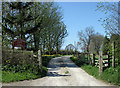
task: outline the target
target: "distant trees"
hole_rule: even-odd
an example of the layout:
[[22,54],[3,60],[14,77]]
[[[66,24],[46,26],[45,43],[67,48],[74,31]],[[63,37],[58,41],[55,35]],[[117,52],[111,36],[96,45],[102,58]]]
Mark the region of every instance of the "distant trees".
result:
[[66,51],[77,52],[78,50],[78,42],[76,43],[75,41],[73,46],[73,44],[68,44],[65,48]]
[[90,60],[90,45],[92,38],[92,37],[94,34],[94,29],[91,25],[90,27],[86,27],[85,31],[82,31],[82,29],[79,33],[78,31],[79,41],[79,45],[80,43],[81,47],[83,47],[84,52],[87,52],[88,54],[88,59],[89,63],[91,63]]
[[81,47],[81,48],[84,52],[91,53],[99,54],[99,51],[101,46],[103,42],[104,36],[100,34],[95,32],[93,27],[87,27],[84,32],[83,30],[79,32],[78,31],[79,40],[79,44]]
[[77,44],[72,45],[74,44],[69,44],[65,47],[65,51],[67,55],[71,55],[76,54],[80,51],[76,50],[78,49]]
[[65,50],[70,51],[75,51],[75,49],[74,45],[70,44],[68,44],[65,48]]
[[92,41],[92,37],[94,33],[94,30],[92,26],[90,27],[86,27],[85,31],[81,30],[82,31],[78,32],[79,40],[79,45],[80,43],[81,47],[84,47],[83,50],[88,53],[90,52],[90,48],[89,50],[91,39]]
[[90,51],[91,53],[95,53],[95,54],[99,55],[99,53],[102,43],[103,45],[104,36],[98,33],[95,33],[92,37],[90,44]]
[[79,46],[79,42],[76,42],[74,41],[75,52],[78,51]]
[[[12,47],[12,41],[16,38],[20,38],[26,41],[26,49],[33,50],[36,52],[39,49],[41,49],[43,53],[48,50],[50,55],[53,50],[59,51],[59,50],[61,47],[64,39],[67,35],[66,25],[62,22],[62,20],[63,16],[62,16],[60,7],[52,2],[45,3],[43,2],[4,2],[2,3],[3,9],[2,8],[3,16],[2,14],[3,20],[2,18],[3,26],[2,24],[3,31],[2,29],[3,37],[3,46],[10,44]],[[8,41],[9,43],[6,42]]]

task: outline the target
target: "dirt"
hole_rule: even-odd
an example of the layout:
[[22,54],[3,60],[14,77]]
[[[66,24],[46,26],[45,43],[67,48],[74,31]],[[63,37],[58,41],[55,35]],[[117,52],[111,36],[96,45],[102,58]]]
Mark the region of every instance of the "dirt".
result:
[[4,86],[114,86],[112,85],[111,85],[100,80],[96,79],[92,76],[91,76],[79,67],[74,64],[70,59],[70,56],[62,56],[64,57],[59,57],[53,58],[50,62],[48,66],[48,72],[46,77],[40,78],[33,80],[27,80],[18,82],[6,83],[1,84]]

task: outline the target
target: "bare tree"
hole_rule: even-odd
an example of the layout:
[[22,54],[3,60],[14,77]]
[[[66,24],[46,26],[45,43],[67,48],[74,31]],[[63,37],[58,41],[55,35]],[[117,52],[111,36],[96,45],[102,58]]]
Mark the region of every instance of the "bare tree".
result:
[[78,51],[79,42],[75,42],[74,40],[74,45],[75,51]]
[[89,55],[90,51],[90,43],[92,39],[92,37],[94,34],[94,29],[91,25],[90,27],[86,27],[85,31],[82,31],[82,29],[79,33],[78,31],[79,40],[81,40],[79,42],[83,48],[85,52],[86,51],[88,54],[88,63],[92,64],[91,63],[90,58],[90,53]]
[[79,39],[79,43],[81,46],[81,48],[83,48],[85,52],[89,53],[90,42],[92,39],[93,34],[94,36],[94,29],[91,25],[90,27],[86,27],[85,31],[81,30],[82,31],[78,32]]

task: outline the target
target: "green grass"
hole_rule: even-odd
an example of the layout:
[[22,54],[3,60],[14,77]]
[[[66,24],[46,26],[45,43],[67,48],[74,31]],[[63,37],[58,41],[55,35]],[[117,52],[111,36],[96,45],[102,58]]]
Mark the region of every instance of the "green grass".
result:
[[94,66],[84,64],[84,62],[82,65],[80,61],[79,63],[80,59],[79,61],[77,57],[71,57],[71,59],[75,64],[79,66],[89,74],[93,76],[98,79],[103,80],[106,82],[112,83],[112,84],[120,86],[120,79],[119,72],[120,74],[119,70],[120,72],[120,66],[118,66],[115,68],[110,67],[110,68],[105,69],[99,77],[99,68]]
[[83,69],[88,73],[93,76],[98,78],[99,72],[99,68],[91,66],[92,65],[84,65],[80,67]]
[[2,71],[0,69],[0,83],[2,80]]
[[46,76],[47,70],[47,68],[43,66],[42,69],[44,71],[40,72],[39,70],[39,73],[36,71],[33,72],[29,71],[29,69],[23,72],[22,72],[18,71],[20,72],[10,71],[2,71],[2,82],[9,83],[7,82],[12,82],[25,80],[34,79]]
[[[99,76],[99,68],[89,65],[84,65],[80,67],[83,69],[89,74],[93,76],[98,79],[100,79],[113,84],[115,85],[119,85],[120,87],[120,82],[118,80],[118,67],[114,68],[111,67],[106,69],[106,70],[103,71],[101,76]],[[120,67],[119,66],[119,68],[120,68]]]
[[30,79],[34,79],[38,77],[38,76],[32,73],[22,72],[23,73],[18,72],[16,73],[9,71],[3,71],[2,74],[3,74],[2,77],[2,82],[11,82],[25,80]]
[[69,72],[70,71],[66,71],[65,74],[68,74]]
[[38,65],[37,65],[34,66],[30,64],[26,65],[18,65],[16,66],[12,65],[8,65],[2,66],[2,82],[6,82],[4,83],[19,81],[26,80],[40,78],[46,76],[47,72],[47,66],[50,60],[55,57],[57,57],[60,55],[46,55],[42,56],[42,65],[43,63],[42,69],[42,73],[40,70]]

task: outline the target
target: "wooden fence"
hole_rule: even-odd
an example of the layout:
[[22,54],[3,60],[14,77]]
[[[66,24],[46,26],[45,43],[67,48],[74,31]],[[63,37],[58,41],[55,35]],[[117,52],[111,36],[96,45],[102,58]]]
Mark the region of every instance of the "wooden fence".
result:
[[[103,66],[104,67],[110,67],[110,59],[113,59],[109,57],[111,56],[107,55],[103,55],[101,56],[102,58]],[[99,61],[101,59],[99,59],[97,60],[95,60],[93,64],[94,66],[99,67]],[[107,58],[104,58],[102,57],[106,57]],[[94,55],[95,55],[95,54],[94,53]],[[99,57],[100,58],[100,55]]]
[[[115,68],[115,50],[114,52],[115,48],[115,45],[113,41],[112,46],[112,55],[111,56],[109,55],[103,55],[101,50],[99,53],[99,55],[92,54],[88,53],[78,53],[76,56],[75,54],[73,55],[81,59],[81,61],[86,62],[84,63],[90,64],[94,66],[99,67],[99,74],[100,76],[102,72],[107,68],[111,66],[114,68]],[[96,58],[97,56],[97,60]]]
[[[87,64],[91,64],[93,66],[99,67],[99,71],[101,76],[102,71],[104,71],[105,69],[109,67],[112,66],[112,67],[115,67],[115,58],[113,58],[114,56],[110,56],[110,55],[103,55],[101,51],[99,55],[95,55],[96,54],[80,53],[78,55],[73,55],[79,58],[81,61]],[[111,62],[111,61],[113,61]],[[112,59],[112,60],[111,59]],[[114,60],[113,60],[114,59]],[[111,65],[112,64],[112,65]]]

